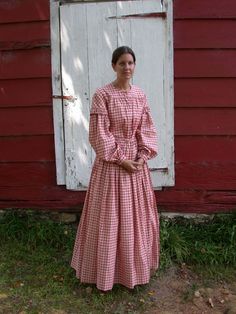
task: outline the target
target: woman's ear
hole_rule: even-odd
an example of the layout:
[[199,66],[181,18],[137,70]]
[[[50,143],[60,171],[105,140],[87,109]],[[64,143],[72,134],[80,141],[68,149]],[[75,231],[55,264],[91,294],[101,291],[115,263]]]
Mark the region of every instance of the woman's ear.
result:
[[114,67],[117,66],[113,63],[112,62],[112,67],[115,72],[116,72],[116,68]]

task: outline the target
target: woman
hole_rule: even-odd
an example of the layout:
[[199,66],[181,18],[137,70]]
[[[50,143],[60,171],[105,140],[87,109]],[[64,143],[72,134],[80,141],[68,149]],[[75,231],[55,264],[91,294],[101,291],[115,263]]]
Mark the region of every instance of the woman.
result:
[[150,278],[150,271],[158,268],[159,252],[159,223],[155,199],[148,167],[146,161],[156,156],[157,152],[156,141],[156,133],[144,93],[137,87],[129,83],[134,72],[136,59],[133,51],[129,47],[121,46],[114,51],[112,57],[112,66],[117,75],[115,81],[97,90],[93,97],[90,119],[89,140],[96,153],[96,157],[93,168],[82,214],[76,237],[71,265],[76,271],[76,276],[83,282],[96,284],[98,289],[105,291],[112,289],[114,283],[118,283],[133,289],[135,285],[148,283]]

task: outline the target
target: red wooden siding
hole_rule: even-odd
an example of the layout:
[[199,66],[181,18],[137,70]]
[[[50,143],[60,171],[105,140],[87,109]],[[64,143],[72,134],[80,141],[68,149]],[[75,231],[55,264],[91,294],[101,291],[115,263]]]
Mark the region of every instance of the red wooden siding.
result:
[[235,18],[236,16],[235,4],[235,0],[226,0],[222,1],[210,0],[203,1],[195,0],[176,0],[173,1],[174,5],[174,18],[177,19],[205,19],[214,18],[219,20],[223,18]]
[[55,185],[56,181],[55,177],[54,164],[47,161],[43,162],[22,162],[16,161],[18,162],[6,162],[8,163],[1,162],[0,167],[0,185],[3,186],[15,187],[24,186],[27,188],[29,186],[46,186]]
[[0,28],[0,50],[26,49],[47,46],[47,48],[50,44],[49,34],[50,32],[50,25],[49,21],[38,21],[30,23],[30,29],[28,23],[20,23],[2,24]]
[[[54,140],[53,135],[40,135],[38,136],[10,136],[0,137],[1,157],[1,161],[6,163],[7,162],[23,162],[46,161],[55,161],[54,148]],[[30,147],[30,153],[28,152]]]
[[236,49],[222,49],[218,50],[212,49],[203,49],[199,50],[185,49],[175,49],[175,78],[187,78],[200,77],[198,78],[207,77],[227,77],[236,77]]
[[177,108],[175,111],[175,123],[176,135],[236,135],[236,108],[222,108],[216,107],[218,108]]
[[34,1],[30,0],[19,1],[13,0],[1,0],[0,5],[0,132],[0,143],[1,147],[0,158],[0,207],[56,207],[53,200],[58,199],[60,194],[61,203],[60,207],[68,205],[61,199],[66,195],[65,200],[69,198],[71,194],[66,191],[63,195],[62,188],[56,186],[55,157],[54,148],[51,85],[51,79],[49,1],[45,0]]
[[202,48],[218,48],[223,49],[236,48],[236,37],[231,35],[236,33],[236,20],[229,20],[225,19],[219,20],[211,20],[207,19],[203,20],[198,20],[194,19],[190,20],[184,20],[176,20],[174,24],[175,40],[175,48],[193,48],[197,49]]
[[158,193],[158,200],[159,204],[165,204],[165,208],[168,208],[169,211],[180,212],[190,212],[190,208],[192,212],[199,213],[205,212],[206,213],[211,213],[226,210],[231,210],[235,207],[236,197],[234,192],[216,191],[207,191],[203,189],[199,190],[180,190],[174,189],[176,190],[166,190],[164,194],[163,192]]
[[219,163],[223,164],[232,163],[235,161],[236,151],[236,136],[199,136],[176,136],[175,141],[175,159],[177,164],[182,162],[187,163],[199,163],[203,162],[212,163]]
[[[174,20],[175,120],[175,154],[176,186],[156,193],[159,208],[166,211],[183,212],[202,212],[207,213],[232,210],[236,209],[236,56],[236,0],[219,1],[211,0],[204,1],[194,0],[174,0]],[[64,186],[56,186],[56,180],[52,104],[49,0],[23,0],[1,0],[0,5],[0,184],[0,208],[7,207],[45,208],[67,210],[80,208],[85,196],[85,192],[75,192],[66,190]]]
[[16,135],[14,136],[25,135],[32,135],[51,134],[53,133],[52,118],[52,110],[51,106],[49,107],[43,106],[41,107],[16,107],[18,108],[11,107],[10,109],[6,108],[1,108],[0,123],[0,132],[2,136],[9,136]]
[[51,106],[51,77],[47,78],[35,78],[19,79],[1,80],[0,101],[0,108],[7,107],[5,108],[14,107],[23,107],[46,106]]
[[21,1],[17,0],[0,0],[0,19],[1,23],[12,23],[23,22],[23,23],[27,22],[38,21],[49,21],[49,0],[39,0],[35,1],[29,0],[25,0]]
[[45,47],[41,48],[36,48],[28,50],[22,50],[0,51],[0,61],[1,65],[0,70],[0,79],[8,79],[27,78],[50,77],[51,73],[50,64],[50,48]]
[[176,184],[174,188],[168,188],[163,192],[158,193],[159,204],[171,211],[200,212],[212,212],[228,210],[234,210],[236,206],[236,93],[235,85],[236,81],[236,41],[233,35],[236,29],[236,2],[232,0],[220,1],[208,0],[203,2],[196,0],[174,0],[174,45],[175,51],[174,55],[175,83],[175,156]]
[[179,78],[175,80],[175,93],[174,97],[175,101],[175,107],[195,107],[193,108],[202,107],[214,107],[212,108],[220,107],[224,108],[232,107],[236,107],[236,78],[183,78],[181,79]]
[[189,190],[193,189],[216,190],[227,191],[236,190],[236,162],[211,162],[204,161],[196,163],[190,162],[185,163],[185,162],[176,163],[176,189],[184,189]]

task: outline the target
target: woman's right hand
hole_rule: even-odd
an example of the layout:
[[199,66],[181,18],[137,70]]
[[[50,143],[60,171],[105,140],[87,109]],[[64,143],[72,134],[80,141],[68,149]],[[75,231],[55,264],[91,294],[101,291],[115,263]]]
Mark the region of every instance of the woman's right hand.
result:
[[132,173],[136,172],[140,170],[140,163],[136,161],[130,160],[124,160],[123,162],[122,160],[121,167],[124,168],[127,172]]

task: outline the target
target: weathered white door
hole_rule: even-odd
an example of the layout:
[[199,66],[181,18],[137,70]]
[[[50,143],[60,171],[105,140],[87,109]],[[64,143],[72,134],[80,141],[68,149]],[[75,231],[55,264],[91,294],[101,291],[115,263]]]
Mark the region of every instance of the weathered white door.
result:
[[65,3],[60,6],[60,22],[62,85],[64,118],[65,160],[65,182],[68,189],[79,190],[85,189],[88,185],[94,154],[88,141],[89,115],[92,96],[96,89],[114,80],[115,75],[111,67],[111,53],[117,46],[126,45],[132,47],[136,55],[136,69],[132,84],[140,86],[145,92],[148,98],[155,124],[158,131],[159,155],[148,163],[151,170],[154,187],[173,185],[174,181],[173,152],[173,129],[172,70],[171,42],[170,38],[171,30],[167,28],[172,24],[168,23],[167,7],[170,2],[165,0],[166,4],[163,8],[161,0],[139,0],[137,1],[127,1]]

